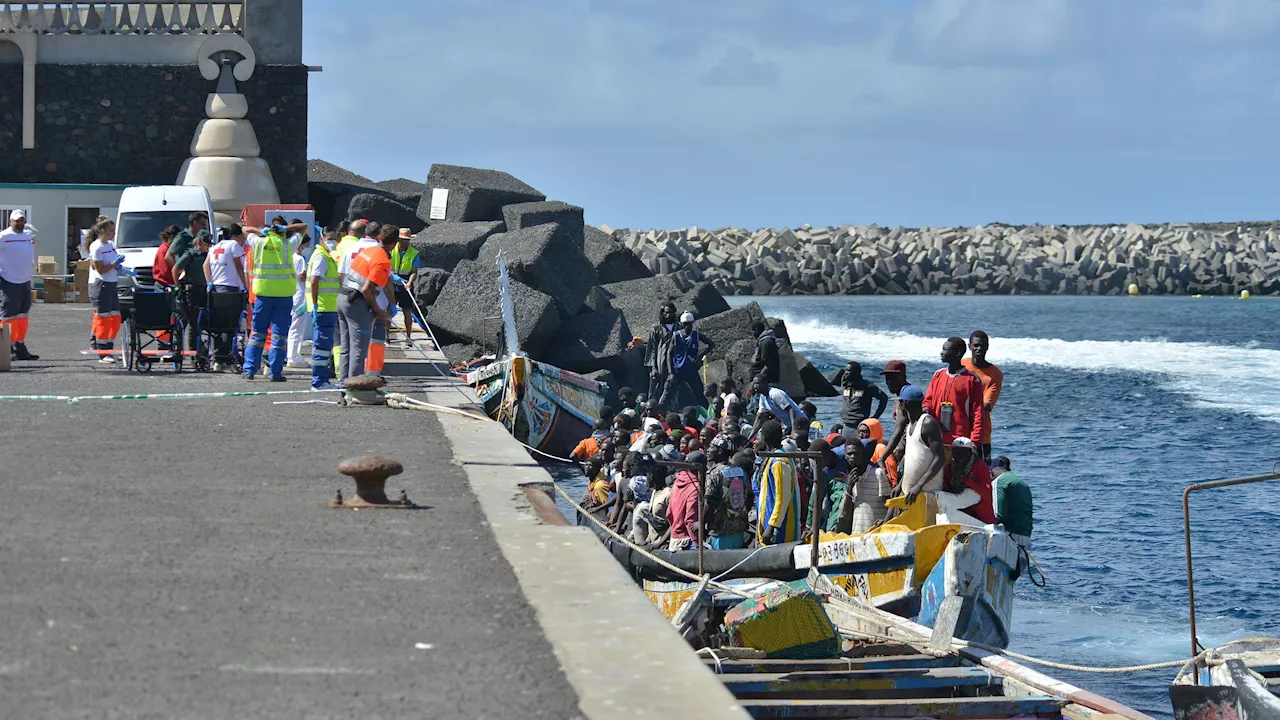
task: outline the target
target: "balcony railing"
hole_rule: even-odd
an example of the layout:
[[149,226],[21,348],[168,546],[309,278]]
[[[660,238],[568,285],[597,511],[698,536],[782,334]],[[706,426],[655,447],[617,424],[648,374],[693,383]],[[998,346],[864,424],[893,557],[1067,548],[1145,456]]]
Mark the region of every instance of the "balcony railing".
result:
[[241,33],[243,29],[244,0],[224,0],[216,2],[4,2],[0,15],[0,33],[32,33],[46,35],[191,35],[229,33]]

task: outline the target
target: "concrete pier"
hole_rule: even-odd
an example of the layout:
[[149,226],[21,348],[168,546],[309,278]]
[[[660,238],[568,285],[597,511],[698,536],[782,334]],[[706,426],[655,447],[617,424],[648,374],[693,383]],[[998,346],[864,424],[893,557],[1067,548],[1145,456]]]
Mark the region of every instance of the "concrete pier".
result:
[[[672,717],[741,718],[746,715],[586,529],[543,524],[532,512],[519,486],[550,479],[496,423],[427,412],[284,402],[337,399],[327,394],[178,400],[0,401],[0,472],[6,497],[0,505],[0,611],[7,641],[0,645],[0,696],[13,717],[298,717]],[[0,374],[0,395],[107,395],[143,393],[307,390],[306,374],[290,374],[288,383],[248,382],[234,375],[174,374],[160,366],[149,376],[101,366],[84,354],[90,317],[86,306],[35,306],[28,345],[43,358]],[[403,488],[422,510],[331,510],[325,506],[336,488],[351,489],[335,469],[340,459],[365,453],[396,457],[406,469],[387,484],[393,494]],[[388,388],[447,406],[469,407],[475,397],[412,350],[389,353]]]

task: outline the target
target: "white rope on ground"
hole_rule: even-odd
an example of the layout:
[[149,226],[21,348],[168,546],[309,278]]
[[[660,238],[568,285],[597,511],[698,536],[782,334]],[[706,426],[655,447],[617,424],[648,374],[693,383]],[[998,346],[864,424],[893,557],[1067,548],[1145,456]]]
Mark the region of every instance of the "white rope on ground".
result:
[[389,406],[400,409],[416,409],[420,410],[442,412],[459,415],[470,419],[484,421],[492,421],[491,418],[458,409],[426,402],[412,398],[400,393],[386,393],[385,397]]

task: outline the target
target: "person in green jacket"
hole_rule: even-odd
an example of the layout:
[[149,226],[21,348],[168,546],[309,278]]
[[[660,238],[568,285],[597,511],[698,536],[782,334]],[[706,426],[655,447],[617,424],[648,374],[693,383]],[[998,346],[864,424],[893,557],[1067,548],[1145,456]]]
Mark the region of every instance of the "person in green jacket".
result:
[[1006,456],[1001,456],[995,459],[991,469],[995,482],[994,506],[997,520],[1013,538],[1016,543],[1025,549],[1030,549],[1033,526],[1033,500],[1031,490],[1025,481],[1011,470],[1011,460]]

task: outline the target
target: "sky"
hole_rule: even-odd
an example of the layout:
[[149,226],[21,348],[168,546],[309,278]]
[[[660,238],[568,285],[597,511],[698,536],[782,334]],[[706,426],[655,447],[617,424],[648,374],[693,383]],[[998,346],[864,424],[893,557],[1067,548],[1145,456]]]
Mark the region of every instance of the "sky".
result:
[[851,223],[896,226],[1264,220],[1278,217],[1275,171],[1280,165],[1280,0],[539,0],[376,0],[305,0],[304,61],[325,69],[310,76],[309,157],[327,160],[376,180],[405,177],[424,182],[432,162],[508,171],[552,198],[583,206],[589,223],[631,228],[820,226]]

